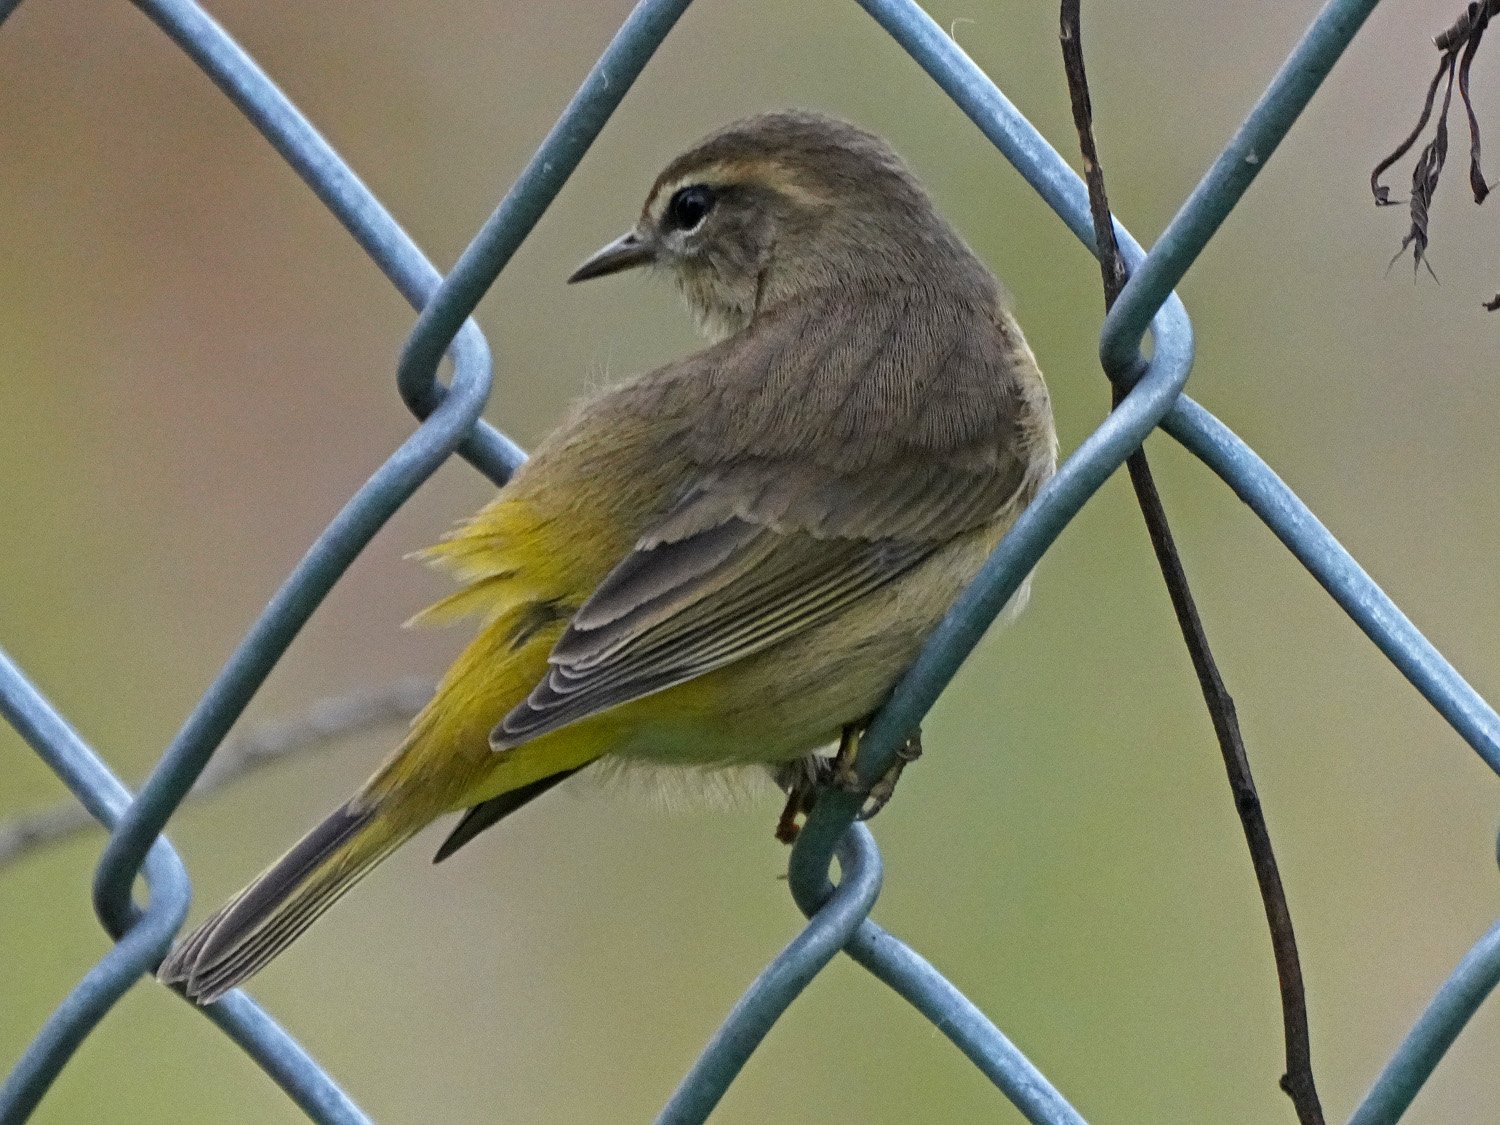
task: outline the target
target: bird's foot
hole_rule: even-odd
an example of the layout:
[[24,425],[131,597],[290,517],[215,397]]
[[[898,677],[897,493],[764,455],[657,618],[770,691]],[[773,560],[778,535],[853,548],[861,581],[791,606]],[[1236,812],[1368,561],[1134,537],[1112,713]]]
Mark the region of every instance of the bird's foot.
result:
[[778,782],[789,796],[776,826],[775,836],[778,841],[789,845],[795,842],[807,815],[813,810],[819,789],[830,787],[864,797],[857,819],[865,822],[877,815],[891,800],[900,776],[907,765],[921,757],[923,751],[920,729],[897,752],[896,759],[883,776],[866,790],[855,769],[861,735],[856,727],[844,729],[837,754],[832,758],[813,758],[786,765],[778,775]]
[[787,800],[775,829],[775,837],[779,842],[789,845],[795,842],[805,819],[815,805],[818,791],[830,782],[832,775],[832,760],[814,757],[788,763],[779,769],[777,776],[778,783],[787,793]]
[[[897,752],[895,760],[885,773],[864,795],[864,801],[857,817],[858,821],[868,821],[878,814],[889,802],[893,796],[900,777],[906,766],[921,757],[923,750],[920,730],[917,730]],[[861,792],[856,775],[854,787],[847,790],[856,793]]]

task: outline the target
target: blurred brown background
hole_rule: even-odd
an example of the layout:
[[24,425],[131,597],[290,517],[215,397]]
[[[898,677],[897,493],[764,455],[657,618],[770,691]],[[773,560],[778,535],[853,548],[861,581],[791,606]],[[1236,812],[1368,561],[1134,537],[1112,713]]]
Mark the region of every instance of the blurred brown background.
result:
[[[140,778],[309,540],[412,425],[390,378],[412,314],[311,195],[177,49],[127,5],[31,0],[0,31],[0,492],[0,641],[126,779]],[[1026,617],[982,647],[928,720],[929,754],[877,825],[888,876],[876,916],[950,975],[1093,1120],[1172,1123],[1288,1121],[1273,970],[1258,900],[1214,744],[1126,483],[1105,487],[1044,561]],[[770,831],[777,801],[666,812],[638,795],[583,785],[544,800],[440,869],[428,865],[438,832],[403,851],[251,989],[381,1122],[642,1121],[654,1114],[741,990],[799,926]],[[1433,258],[1442,286],[1387,266],[1405,215],[1369,205],[1367,171],[1411,125],[1434,60],[1428,42],[1457,4],[1385,4],[1182,288],[1201,341],[1191,391],[1260,450],[1479,690],[1499,699],[1494,344],[1500,321],[1478,307],[1500,287],[1500,230],[1464,191],[1462,132],[1435,208]],[[1229,492],[1166,438],[1150,444],[1216,648],[1239,705],[1302,940],[1321,1090],[1332,1119],[1343,1119],[1450,967],[1500,909],[1495,779]],[[1009,287],[1051,383],[1065,451],[1099,422],[1108,395],[1094,358],[1101,308],[1095,265],[954,107],[855,5],[704,0],[689,12],[478,314],[498,356],[490,418],[529,446],[589,381],[658,364],[695,345],[675,295],[641,277],[564,288],[569,268],[632,219],[658,165],[718,122],[791,102],[840,112],[892,138]],[[218,3],[211,8],[329,137],[442,269],[454,261],[628,11],[627,3]],[[1149,245],[1263,87],[1318,5],[1165,4],[1084,4],[1098,125],[1116,212]],[[1014,1112],[933,1028],[855,966],[836,961],[776,1027],[715,1118],[727,1122],[1013,1120]],[[490,495],[478,474],[454,462],[403,510],[341,583],[251,708],[249,720],[294,716],[320,697],[443,667],[462,635],[401,632],[403,620],[445,587],[403,558]],[[149,983],[131,992],[56,1083],[39,1122],[299,1121],[294,1108],[233,1045]],[[97,836],[0,871],[0,1061],[8,1064],[106,944],[88,905]],[[394,732],[284,766],[180,813],[171,831],[195,878],[197,918],[366,776]],[[1052,4],[941,2],[930,10],[1064,152],[1074,153]],[[1500,1022],[1491,1004],[1461,1038],[1408,1118],[1417,1123],[1492,1121],[1500,1110]],[[0,815],[57,801],[62,787],[6,728]],[[1494,126],[1500,46],[1475,64],[1479,112]]]

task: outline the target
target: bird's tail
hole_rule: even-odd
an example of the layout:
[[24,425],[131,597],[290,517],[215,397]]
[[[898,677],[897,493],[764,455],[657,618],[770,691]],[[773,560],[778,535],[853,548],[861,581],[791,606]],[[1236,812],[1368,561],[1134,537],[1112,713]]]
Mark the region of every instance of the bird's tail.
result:
[[579,723],[498,753],[490,748],[489,732],[547,671],[547,654],[564,624],[560,620],[537,631],[532,604],[521,602],[498,613],[454,665],[409,734],[367,784],[215,914],[176,945],[158,970],[158,977],[200,1003],[209,1004],[265,966],[376,865],[438,815],[473,807],[444,849],[444,855],[549,786],[551,778],[576,771],[608,750],[618,735],[607,722]]
[[161,982],[181,986],[188,997],[201,1004],[211,1003],[261,969],[306,930],[314,920],[423,825],[423,819],[397,818],[377,801],[362,793],[340,807],[199,927],[177,943],[156,973]]

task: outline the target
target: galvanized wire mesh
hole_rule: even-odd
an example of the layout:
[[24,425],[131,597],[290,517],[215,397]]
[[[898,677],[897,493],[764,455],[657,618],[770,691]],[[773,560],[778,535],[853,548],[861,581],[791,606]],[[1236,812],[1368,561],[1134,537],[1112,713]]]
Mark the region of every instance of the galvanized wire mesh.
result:
[[[57,1007],[0,1089],[0,1123],[22,1122],[110,1006],[158,964],[187,912],[188,882],[183,865],[161,832],[225,735],[313,611],[381,525],[455,452],[501,483],[524,458],[519,448],[478,418],[491,386],[486,340],[468,316],[572,172],[690,0],[641,0],[519,178],[447,277],[442,277],[329,146],[252,60],[192,0],[136,0],[142,10],[196,62],[280,152],[420,314],[397,367],[397,388],[421,423],[318,537],[193,711],[138,794],[132,796],[9,659],[0,652],[0,712],[112,834],[94,879],[95,910],[116,943]],[[1071,518],[1153,429],[1161,426],[1231,486],[1413,685],[1494,770],[1500,773],[1500,718],[1402,614],[1270,468],[1224,425],[1182,393],[1193,357],[1191,326],[1174,287],[1272,154],[1377,1],[1331,0],[1150,253],[1119,230],[1133,276],[1105,323],[1100,352],[1105,373],[1130,393],[1065,463],[954,606],[866,734],[858,764],[865,782],[879,776],[1021,581]],[[882,882],[880,856],[849,795],[821,798],[791,855],[791,890],[810,922],[745,992],[666,1106],[659,1120],[685,1123],[705,1119],[781,1013],[838,952],[849,954],[931,1020],[1032,1122],[1077,1122],[1083,1119],[990,1021],[917,953],[868,919]],[[1065,163],[953,41],[912,0],[860,0],[861,5],[924,68],[1087,246],[1093,235],[1084,188]],[[1499,922],[1462,960],[1374,1084],[1352,1121],[1365,1125],[1396,1120],[1500,976]],[[260,1064],[313,1121],[356,1122],[366,1118],[332,1078],[247,996],[234,992],[203,1012]],[[454,375],[446,387],[435,376],[444,353],[453,359]],[[150,890],[144,908],[130,898],[138,874]],[[1149,361],[1140,349],[1148,330],[1153,342]],[[0,1],[0,21],[17,5]]]

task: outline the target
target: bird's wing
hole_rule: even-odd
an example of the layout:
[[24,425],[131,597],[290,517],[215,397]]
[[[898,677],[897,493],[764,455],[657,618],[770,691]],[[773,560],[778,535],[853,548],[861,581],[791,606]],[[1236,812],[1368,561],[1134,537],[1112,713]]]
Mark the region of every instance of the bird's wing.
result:
[[[908,571],[956,536],[996,519],[1012,505],[1028,479],[1031,459],[1016,426],[1021,410],[1003,352],[981,338],[994,322],[934,312],[895,305],[857,317],[831,318],[811,304],[764,329],[705,353],[712,365],[690,375],[706,381],[717,400],[685,444],[696,468],[686,488],[581,605],[549,657],[549,673],[491,734],[492,746],[505,749],[612,707],[703,675],[814,626]],[[763,397],[765,383],[799,380],[795,425],[823,430],[789,441],[786,420],[766,416],[781,405]],[[946,405],[953,414],[946,443],[929,415]],[[914,349],[901,328],[948,336]]]

